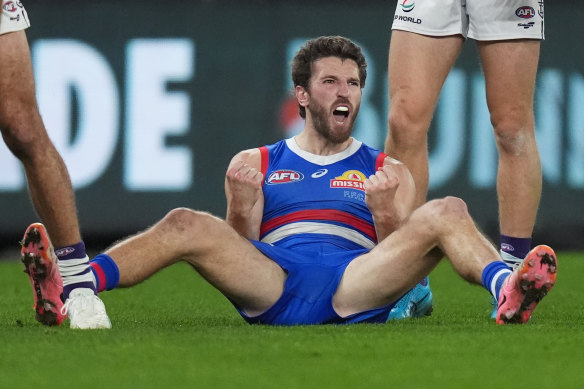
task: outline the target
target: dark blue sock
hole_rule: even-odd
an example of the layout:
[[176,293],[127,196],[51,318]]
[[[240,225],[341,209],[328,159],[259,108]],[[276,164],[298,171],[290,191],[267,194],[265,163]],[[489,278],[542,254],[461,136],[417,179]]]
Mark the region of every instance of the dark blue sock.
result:
[[56,248],[55,247],[55,252],[59,260],[78,259],[86,257],[86,251],[85,246],[83,241],[82,241],[74,245]]
[[524,259],[531,249],[532,239],[530,238],[517,238],[508,236],[501,234],[500,237],[500,247],[502,251],[515,257],[519,259]]
[[97,291],[100,292],[104,290],[111,290],[118,286],[119,280],[119,270],[116,264],[112,258],[106,254],[98,254],[90,263],[90,267],[95,277],[97,285]]

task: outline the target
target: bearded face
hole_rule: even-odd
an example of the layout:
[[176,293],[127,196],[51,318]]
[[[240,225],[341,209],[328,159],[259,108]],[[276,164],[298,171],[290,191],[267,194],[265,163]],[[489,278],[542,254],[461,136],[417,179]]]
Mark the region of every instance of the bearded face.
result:
[[350,103],[344,99],[337,101],[328,107],[313,99],[308,109],[312,118],[313,124],[317,132],[330,142],[337,144],[345,142],[351,135],[354,127],[354,123],[358,112],[359,106],[355,109],[350,109]]
[[352,133],[356,117],[359,110],[361,99],[361,88],[358,67],[355,61],[336,57],[325,57],[314,62],[312,66],[312,74],[308,90],[303,90],[302,96],[306,110],[307,123],[313,127],[315,131],[325,139],[334,144],[339,144],[348,140]]

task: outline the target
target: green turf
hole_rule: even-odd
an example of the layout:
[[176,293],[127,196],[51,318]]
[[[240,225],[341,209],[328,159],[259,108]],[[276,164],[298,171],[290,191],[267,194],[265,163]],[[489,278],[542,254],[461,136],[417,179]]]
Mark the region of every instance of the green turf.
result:
[[187,265],[178,265],[163,272],[135,288],[101,294],[113,323],[113,330],[74,331],[65,326],[49,329],[36,323],[31,309],[32,295],[26,276],[17,262],[0,262],[0,388],[347,388],[576,388],[582,386],[584,355],[584,304],[581,281],[584,274],[584,254],[560,253],[557,285],[540,305],[528,325],[496,326],[487,318],[490,312],[487,292],[480,287],[470,286],[455,276],[447,263],[440,265],[431,278],[435,299],[435,311],[431,317],[377,325],[283,327],[249,326],[241,320],[227,300],[205,283]]

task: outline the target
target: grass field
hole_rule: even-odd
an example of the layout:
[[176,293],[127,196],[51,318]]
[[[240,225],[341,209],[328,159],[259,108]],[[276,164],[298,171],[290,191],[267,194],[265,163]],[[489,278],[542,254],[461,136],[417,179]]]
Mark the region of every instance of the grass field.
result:
[[557,285],[540,305],[528,325],[496,326],[487,318],[490,312],[487,293],[483,288],[469,286],[455,275],[447,263],[442,263],[430,278],[436,301],[432,317],[377,325],[281,327],[249,326],[243,322],[227,300],[209,286],[186,265],[178,265],[162,272],[135,288],[101,294],[113,323],[113,330],[73,331],[67,325],[57,328],[45,328],[34,321],[30,286],[19,262],[0,260],[0,388],[327,388],[581,388],[584,380],[584,300],[582,296],[584,269],[584,253],[559,253],[559,269]]

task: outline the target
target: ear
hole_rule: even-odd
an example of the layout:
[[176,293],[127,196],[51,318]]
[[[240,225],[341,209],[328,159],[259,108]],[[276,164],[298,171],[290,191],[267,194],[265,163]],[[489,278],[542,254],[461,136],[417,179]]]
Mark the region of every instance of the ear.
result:
[[309,102],[309,97],[310,97],[308,92],[304,87],[300,86],[296,86],[295,89],[295,95],[300,106],[305,107],[307,107]]

